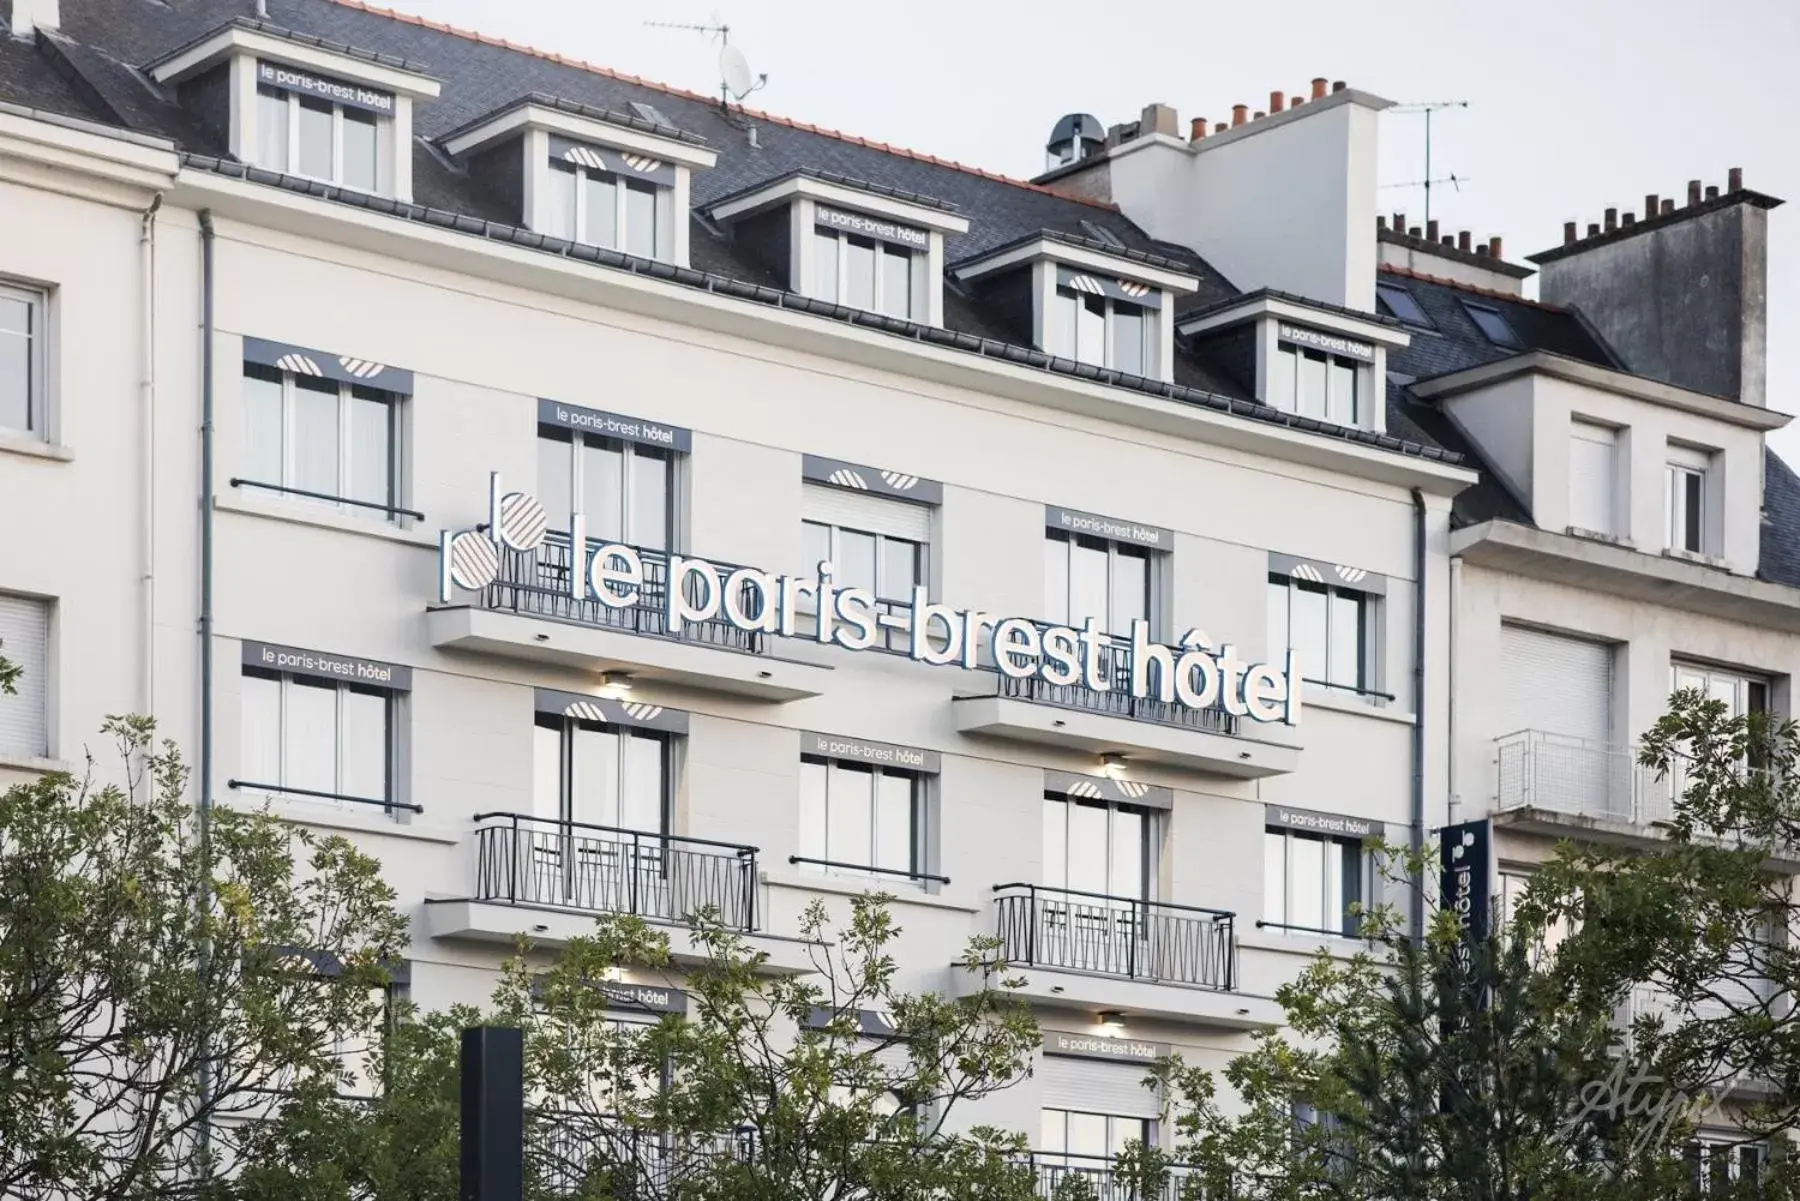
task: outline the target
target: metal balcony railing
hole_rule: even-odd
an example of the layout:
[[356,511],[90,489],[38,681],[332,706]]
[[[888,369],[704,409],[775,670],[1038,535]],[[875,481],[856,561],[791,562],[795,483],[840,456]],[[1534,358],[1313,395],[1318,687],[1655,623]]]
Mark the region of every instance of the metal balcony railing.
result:
[[[662,549],[634,547],[643,564],[643,581],[635,604],[614,608],[594,598],[584,583],[580,590],[582,599],[576,599],[570,573],[585,571],[587,555],[573,556],[568,534],[552,532],[537,550],[528,552],[502,551],[498,576],[481,594],[480,607],[659,637],[671,637],[742,652],[762,653],[766,639],[762,633],[740,629],[718,616],[702,622],[686,623],[678,635],[671,635],[667,619],[670,554]],[[722,578],[736,570],[735,566],[708,559]],[[587,539],[587,554],[607,543],[604,539]],[[756,613],[760,600],[747,600],[749,612]]]
[[1670,817],[1670,784],[1638,764],[1635,750],[1534,730],[1522,730],[1496,740],[1498,768],[1498,807],[1501,811],[1524,808],[1645,825]]
[[508,813],[477,814],[477,900],[595,912],[630,914],[677,923],[708,907],[726,927],[747,932],[756,929],[757,847]]
[[1235,916],[1233,912],[1016,883],[995,886],[999,953],[1011,964],[1069,970],[1096,975],[1192,985],[1228,992],[1235,987]]
[[535,1108],[527,1113],[525,1136],[527,1170],[543,1193],[553,1196],[606,1197],[625,1201],[662,1199],[679,1194],[684,1181],[701,1178],[721,1163],[754,1161],[757,1151],[757,1130],[750,1125],[697,1141],[629,1127],[612,1117]]
[[1132,1180],[1116,1171],[1111,1157],[1052,1152],[1033,1152],[1026,1158],[1036,1176],[1037,1194],[1044,1201],[1060,1201],[1077,1198],[1099,1201],[1178,1201],[1191,1170],[1182,1166],[1172,1166],[1160,1189],[1148,1192],[1137,1188]]
[[[999,678],[999,693],[1003,696],[1136,721],[1152,722],[1203,732],[1236,735],[1239,731],[1239,719],[1218,706],[1196,710],[1174,702],[1164,702],[1154,697],[1136,698],[1131,693],[1133,668],[1131,640],[1114,636],[1113,644],[1100,652],[1099,661],[1102,677],[1111,684],[1108,690],[1093,689],[1081,684],[1057,685],[1036,676],[1017,679],[1001,674]],[[1040,631],[1051,627],[1051,623],[1037,622]]]

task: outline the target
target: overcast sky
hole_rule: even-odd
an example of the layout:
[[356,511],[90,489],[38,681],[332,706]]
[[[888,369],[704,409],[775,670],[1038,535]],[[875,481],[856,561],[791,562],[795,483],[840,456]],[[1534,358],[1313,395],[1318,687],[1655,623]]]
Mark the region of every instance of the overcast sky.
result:
[[[649,27],[647,21],[730,23],[732,41],[770,82],[746,102],[770,112],[1027,178],[1042,169],[1045,137],[1060,114],[1088,110],[1108,125],[1134,119],[1148,101],[1169,102],[1182,118],[1228,119],[1233,102],[1265,109],[1270,90],[1300,91],[1314,75],[1343,81],[1397,102],[1468,101],[1433,118],[1433,175],[1456,174],[1468,183],[1434,189],[1433,212],[1445,230],[1503,235],[1510,260],[1559,243],[1564,220],[1597,221],[1607,206],[1641,213],[1646,192],[1683,199],[1689,178],[1723,186],[1729,166],[1744,167],[1746,186],[1797,202],[1770,214],[1770,407],[1800,413],[1800,170],[1800,90],[1790,72],[1800,57],[1800,3],[1790,0],[1506,0],[1184,0],[1180,2],[908,0],[904,3],[823,5],[771,0],[388,0],[402,9],[684,88],[710,92],[717,84],[717,42],[698,33]],[[1423,192],[1399,185],[1424,178],[1423,118],[1390,113],[1382,118],[1381,210],[1423,217]],[[1772,437],[1785,458],[1800,465],[1800,423]]]

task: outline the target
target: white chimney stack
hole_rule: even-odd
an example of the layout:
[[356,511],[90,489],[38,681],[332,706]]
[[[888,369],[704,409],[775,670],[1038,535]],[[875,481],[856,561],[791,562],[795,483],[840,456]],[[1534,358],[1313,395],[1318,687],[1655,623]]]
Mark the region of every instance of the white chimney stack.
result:
[[59,0],[13,0],[11,15],[11,34],[16,37],[30,36],[37,30],[55,31],[59,28],[60,22]]

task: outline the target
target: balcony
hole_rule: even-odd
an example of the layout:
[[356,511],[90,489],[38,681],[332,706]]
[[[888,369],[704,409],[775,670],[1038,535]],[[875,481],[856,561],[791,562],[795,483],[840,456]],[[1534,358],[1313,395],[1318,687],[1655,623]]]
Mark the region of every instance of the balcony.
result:
[[1053,1152],[1033,1152],[1026,1159],[1036,1178],[1036,1194],[1043,1201],[1061,1201],[1065,1198],[1080,1198],[1087,1201],[1179,1201],[1191,1170],[1181,1165],[1172,1165],[1160,1188],[1147,1192],[1137,1187],[1135,1181],[1115,1170],[1112,1157]]
[[755,1160],[757,1151],[757,1131],[752,1125],[712,1136],[698,1143],[625,1125],[614,1117],[562,1111],[532,1110],[527,1114],[525,1147],[527,1170],[545,1195],[560,1197],[662,1197],[679,1194],[688,1183],[707,1179],[722,1168]]
[[[738,628],[722,618],[686,623],[678,634],[670,631],[667,616],[669,554],[661,550],[635,547],[643,563],[644,581],[635,604],[614,609],[589,595],[577,600],[570,585],[575,557],[566,535],[551,534],[535,552],[502,552],[495,581],[479,592],[473,605],[428,610],[428,632],[433,646],[574,666],[589,671],[616,671],[744,697],[779,702],[820,695],[830,675],[830,668],[775,657],[765,634]],[[730,564],[713,563],[723,573],[735,570]]]
[[1498,768],[1497,811],[1509,815],[1507,823],[1521,827],[1544,827],[1552,834],[1566,834],[1571,826],[1640,834],[1649,826],[1670,819],[1670,785],[1639,765],[1634,750],[1533,730],[1523,730],[1495,740]]

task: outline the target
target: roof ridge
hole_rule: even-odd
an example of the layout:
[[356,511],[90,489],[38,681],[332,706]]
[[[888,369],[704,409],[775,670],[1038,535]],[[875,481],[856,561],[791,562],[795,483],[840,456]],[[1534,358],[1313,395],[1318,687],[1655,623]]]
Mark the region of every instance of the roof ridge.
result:
[[[715,98],[674,86],[480,32],[359,0],[330,0],[340,6],[415,25],[485,44],[492,45],[685,99],[713,103]],[[1105,211],[1119,212],[1117,204],[1087,198],[977,167],[823,127],[739,105],[739,111],[749,117],[957,171]]]
[[1457,290],[1559,313],[1568,313],[1572,310],[1520,295],[1489,288],[1392,264],[1378,264],[1378,273],[1394,274],[1444,286]]

